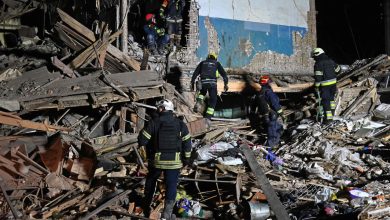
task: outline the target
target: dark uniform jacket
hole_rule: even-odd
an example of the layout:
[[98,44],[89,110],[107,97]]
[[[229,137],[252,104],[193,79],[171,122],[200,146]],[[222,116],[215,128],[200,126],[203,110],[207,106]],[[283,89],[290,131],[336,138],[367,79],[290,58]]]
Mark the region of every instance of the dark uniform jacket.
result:
[[[147,146],[148,159],[152,162],[155,167],[159,169],[180,169],[183,165],[183,160],[189,160],[191,153],[191,137],[185,123],[173,115],[171,111],[160,113],[160,116],[153,119],[148,124],[140,133],[138,137],[138,142],[139,146]],[[152,142],[152,144],[148,143]]]
[[183,0],[169,0],[169,2],[167,8],[167,18],[168,20],[173,19],[177,19],[175,20],[180,21],[182,18],[182,13],[185,6],[185,1]]
[[226,73],[224,69],[220,63],[216,60],[207,58],[209,59],[207,59],[199,63],[193,74],[191,82],[193,85],[199,74],[200,76],[202,84],[203,83],[216,83],[218,77],[221,75],[224,81],[225,86],[228,82],[228,78]]
[[333,85],[337,83],[337,78],[336,80],[337,75],[341,70],[340,66],[338,65],[331,59],[325,54],[322,54],[315,58],[316,60],[314,67],[315,77],[315,86],[318,87]]
[[276,114],[280,114],[282,113],[282,109],[280,104],[279,97],[273,92],[272,88],[268,85],[262,85],[262,87],[260,91],[256,96],[256,104],[258,108],[258,110],[261,115],[265,115],[270,113],[271,112],[278,113]]

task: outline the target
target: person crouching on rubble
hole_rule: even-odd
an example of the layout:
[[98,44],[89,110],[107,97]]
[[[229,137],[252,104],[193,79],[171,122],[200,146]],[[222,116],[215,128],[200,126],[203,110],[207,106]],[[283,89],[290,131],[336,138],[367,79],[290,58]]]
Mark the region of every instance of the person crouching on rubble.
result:
[[169,37],[165,32],[165,28],[163,27],[159,27],[154,14],[146,14],[146,23],[144,26],[144,31],[146,35],[146,39],[149,51],[154,55],[160,54],[161,55],[165,53],[165,48],[166,46],[169,42]]
[[[316,48],[312,50],[311,56],[315,61],[314,69],[315,87],[317,98],[317,102],[320,103],[319,108],[317,114],[318,115],[317,120],[321,122],[323,118],[323,124],[327,124],[333,121],[333,118],[336,106],[334,99],[337,91],[336,82],[337,84],[337,76],[341,71],[341,67],[325,54],[324,50],[320,48]],[[323,114],[325,110],[325,118]]]
[[282,112],[283,113],[279,100],[279,97],[275,94],[270,85],[271,80],[270,80],[269,76],[262,76],[259,82],[261,86],[261,90],[256,92],[255,101],[255,106],[257,106],[258,112],[263,121],[267,128],[267,143],[266,145],[270,148],[275,148],[279,144],[281,135],[282,134],[283,126],[277,121],[279,115],[283,118]]
[[[174,107],[172,101],[165,99],[158,102],[156,106],[160,117],[154,117],[140,133],[138,137],[138,143],[141,148],[145,148],[147,146],[152,149],[146,149],[148,160],[148,174],[146,180],[144,193],[143,206],[144,213],[146,217],[149,217],[157,181],[161,174],[164,173],[164,182],[166,187],[165,202],[162,218],[169,220],[171,219],[175,219],[175,217],[172,213],[174,208],[178,181],[180,170],[184,165],[189,165],[191,150],[191,137],[185,123],[173,114]],[[153,144],[148,144],[150,142]]]

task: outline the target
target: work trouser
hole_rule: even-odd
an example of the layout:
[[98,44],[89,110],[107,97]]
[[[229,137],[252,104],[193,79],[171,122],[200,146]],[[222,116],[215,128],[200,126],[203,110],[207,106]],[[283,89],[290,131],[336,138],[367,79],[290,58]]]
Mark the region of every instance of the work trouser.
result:
[[164,182],[166,186],[166,196],[165,200],[175,200],[176,198],[178,180],[180,172],[180,169],[160,169],[152,167],[151,167],[147,170],[149,170],[146,180],[144,193],[145,197],[143,202],[146,207],[151,205],[155,191],[157,181],[162,172],[164,173]]
[[145,25],[144,27],[144,31],[146,35],[146,39],[148,46],[148,48],[153,50],[156,49],[156,46],[160,48],[164,47],[165,45],[169,43],[169,37],[167,34],[161,35],[161,36],[157,34],[156,30]]
[[332,84],[334,85],[322,86],[320,88],[321,102],[325,116],[324,119],[327,121],[332,121],[333,119],[335,108],[336,107],[334,99],[335,99],[335,95],[337,91],[337,89],[336,84]]
[[279,144],[281,135],[282,134],[283,126],[277,121],[278,115],[273,111],[272,111],[268,114],[270,115],[265,115],[264,122],[267,127],[267,146],[272,148],[273,147]]
[[214,82],[210,83],[202,83],[202,87],[197,97],[197,102],[201,102],[203,101],[206,94],[208,91],[209,96],[208,107],[206,111],[205,117],[209,119],[213,116],[217,102],[217,95],[218,97],[217,90],[217,84]]
[[182,32],[182,20],[180,17],[179,19],[175,18],[168,18],[167,21],[167,31],[171,38],[172,38],[173,35],[176,35],[181,36]]

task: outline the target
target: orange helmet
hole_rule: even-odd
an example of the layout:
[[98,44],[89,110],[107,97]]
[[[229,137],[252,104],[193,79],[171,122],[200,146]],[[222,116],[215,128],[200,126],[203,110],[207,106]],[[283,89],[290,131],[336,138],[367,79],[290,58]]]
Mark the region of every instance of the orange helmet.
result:
[[268,75],[264,75],[263,77],[262,75],[259,81],[260,85],[265,85],[269,83],[270,81],[270,77]]

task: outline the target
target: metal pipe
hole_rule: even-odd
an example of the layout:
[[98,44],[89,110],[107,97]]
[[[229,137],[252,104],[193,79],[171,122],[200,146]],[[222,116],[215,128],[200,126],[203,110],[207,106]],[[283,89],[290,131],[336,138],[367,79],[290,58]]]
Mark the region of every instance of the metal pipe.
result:
[[127,16],[130,2],[129,4],[128,0],[121,0],[121,12],[122,26],[123,30],[121,40],[121,49],[123,53],[127,54],[128,52],[128,21]]

